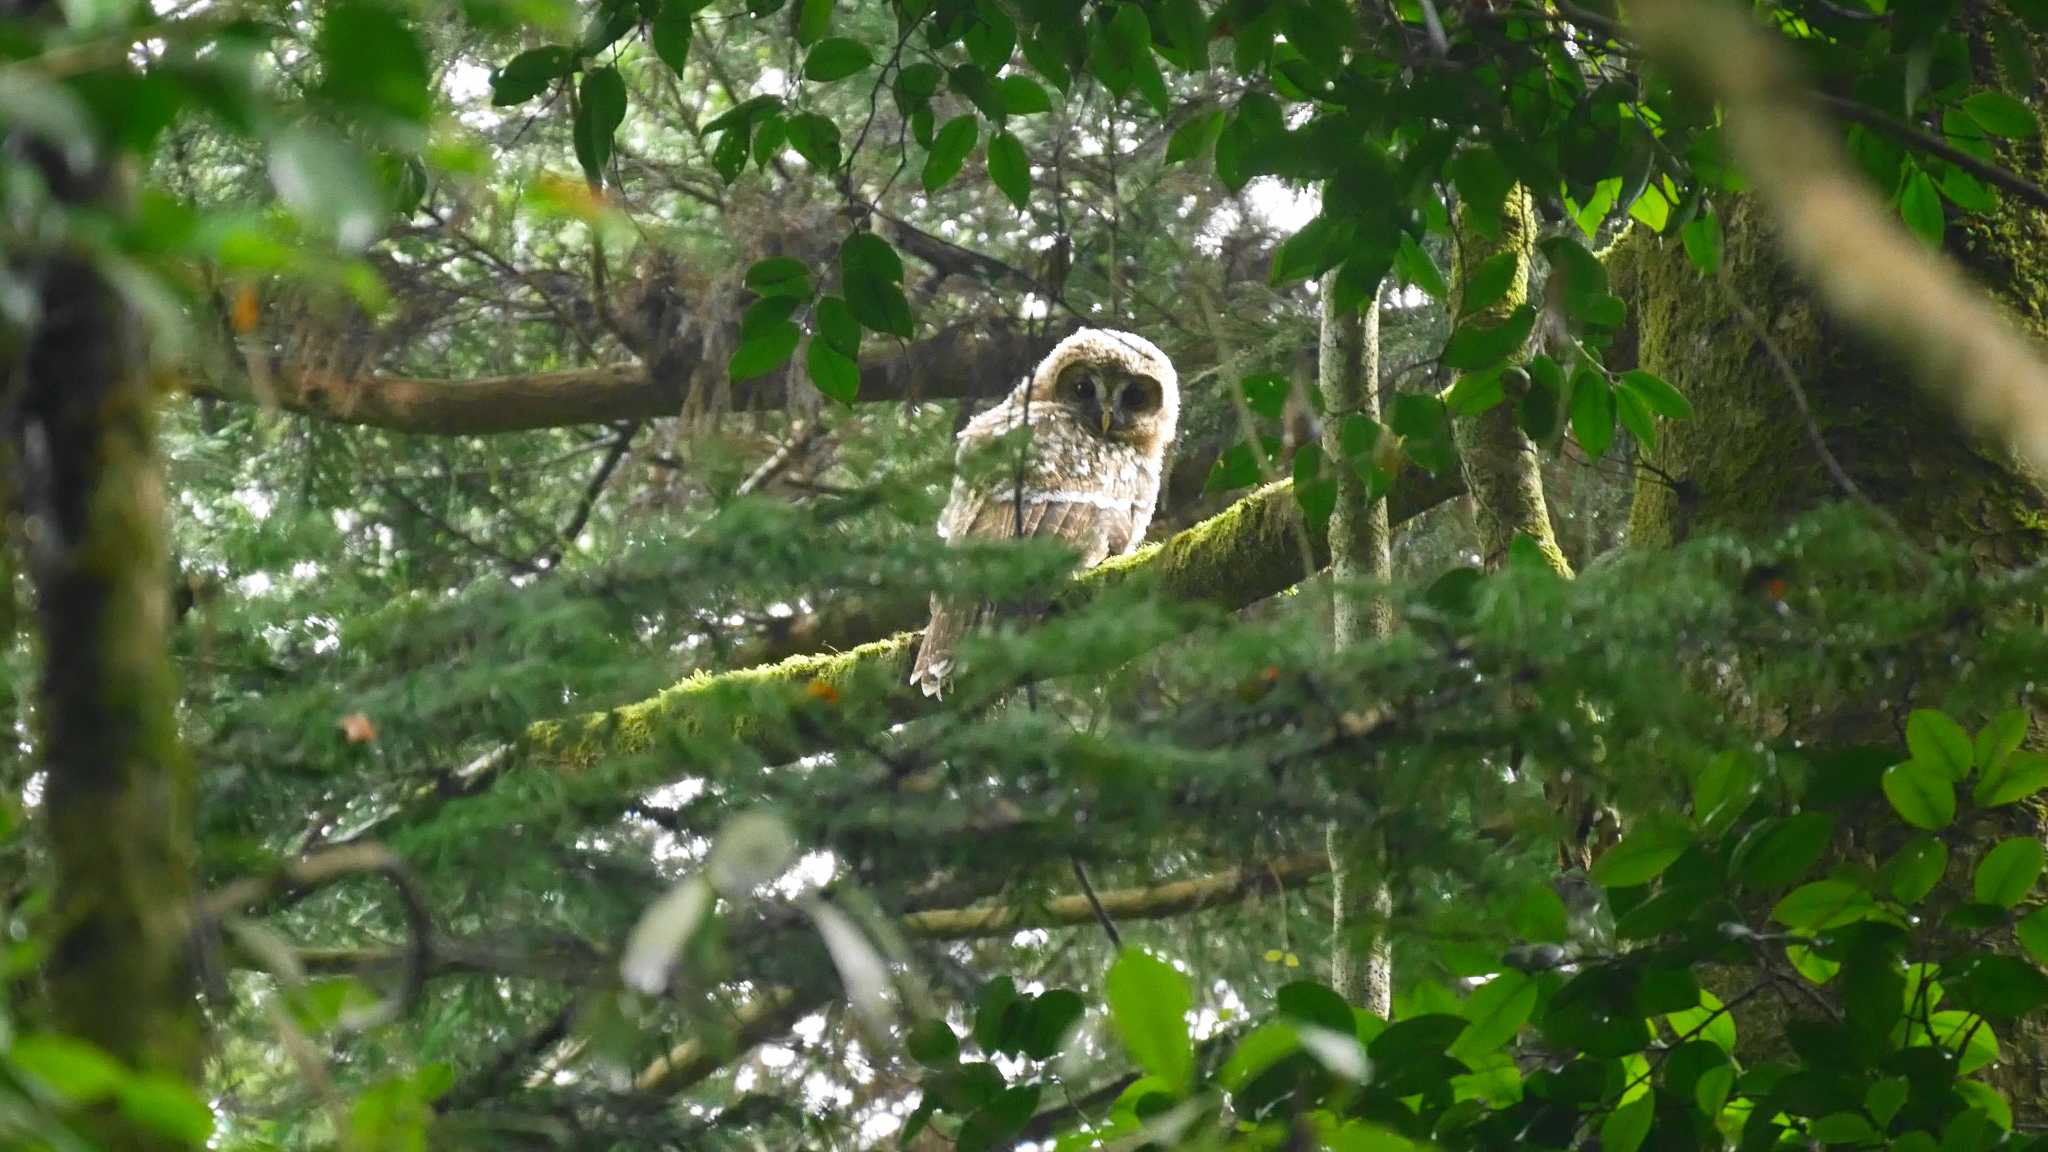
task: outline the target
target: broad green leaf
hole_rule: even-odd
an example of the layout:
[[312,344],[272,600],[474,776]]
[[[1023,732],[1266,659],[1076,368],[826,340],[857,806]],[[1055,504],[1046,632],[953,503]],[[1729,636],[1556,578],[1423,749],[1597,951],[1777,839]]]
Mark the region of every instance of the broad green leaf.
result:
[[913,1059],[928,1068],[939,1070],[949,1068],[957,1062],[960,1049],[958,1037],[943,1019],[927,1018],[918,1021],[909,1031],[905,1039],[906,1050]]
[[1933,181],[1924,170],[1914,167],[1901,190],[1899,204],[1900,214],[1908,229],[1931,247],[1940,248],[1945,231],[1945,214],[1939,193]]
[[1975,123],[1989,135],[2008,138],[2031,138],[2039,133],[2040,125],[2035,113],[2021,100],[2001,90],[1987,89],[1972,94],[1962,102],[1963,109]]
[[795,30],[795,38],[799,47],[807,47],[816,43],[826,35],[830,28],[835,0],[801,0]]
[[822,40],[810,50],[803,67],[803,74],[806,80],[822,83],[831,83],[857,74],[873,66],[874,60],[871,51],[859,41],[844,37],[833,37]]
[[1943,770],[1951,781],[1961,781],[1969,775],[1975,756],[1973,744],[1967,732],[1949,716],[1936,710],[1920,709],[1910,714],[1906,729],[1908,748],[1913,758]]
[[2027,953],[2037,963],[2048,965],[2048,905],[2035,909],[2015,924],[2015,935]]
[[359,151],[329,135],[309,129],[292,128],[277,133],[270,141],[270,175],[282,201],[297,215],[331,234],[342,248],[355,251],[368,245],[382,231],[386,210],[385,193]]
[[1956,811],[1956,796],[1953,782],[1943,769],[1915,759],[1892,766],[1882,776],[1882,789],[1893,807],[1906,822],[1924,830],[1937,831],[1949,825],[1954,819]]
[[1980,861],[1973,877],[1973,892],[1977,902],[2007,908],[2015,907],[2030,894],[2044,867],[2044,850],[2040,841],[2030,837],[2015,837],[2002,842],[1989,851]]
[[2021,709],[2009,709],[1993,717],[1978,733],[1973,743],[1973,764],[1979,772],[1998,765],[2007,757],[2019,749],[2028,732],[2029,723],[2027,714]]
[[1515,180],[1498,154],[1490,146],[1463,149],[1450,160],[1449,173],[1464,210],[1482,235],[1490,238],[1499,236],[1502,206]]
[[2026,799],[2048,787],[2048,756],[2033,751],[2020,751],[2008,755],[1993,769],[1981,776],[1973,792],[1973,801],[1982,807],[1999,807]]
[[765,326],[763,330],[745,339],[732,355],[728,365],[728,376],[735,382],[766,375],[785,364],[794,352],[802,336],[801,330],[795,323],[785,320]]
[[1029,158],[1021,142],[1011,133],[1006,130],[998,132],[990,138],[987,148],[987,166],[990,178],[1019,211],[1028,207],[1031,183]]
[[1904,1076],[1892,1076],[1872,1084],[1866,1093],[1864,1105],[1866,1112],[1881,1126],[1888,1126],[1910,1097],[1910,1081]]
[[801,113],[788,118],[785,131],[789,145],[815,169],[828,173],[836,170],[840,165],[841,147],[839,129],[830,119],[815,113]]
[[1920,835],[1909,841],[1899,849],[1880,871],[1879,882],[1895,900],[1910,907],[1925,898],[1940,881],[1948,862],[1948,848],[1944,842],[1934,836]]
[[1957,1010],[1933,1012],[1929,1018],[1933,1041],[1937,1046],[1960,1055],[1955,1069],[1962,1075],[1969,1075],[1997,1061],[2000,1056],[2000,1047],[1993,1029],[1987,1020],[1972,1012]]
[[1086,1006],[1080,995],[1068,989],[1055,989],[1041,994],[1031,1001],[1025,1013],[1019,1047],[1023,1056],[1038,1060],[1049,1059],[1059,1053],[1069,1034],[1085,1014]]
[[1689,845],[1685,838],[1672,830],[1652,825],[1641,828],[1601,855],[1592,865],[1591,879],[1603,887],[1612,889],[1633,887],[1646,884],[1660,874],[1679,858]]
[[522,52],[492,74],[490,78],[494,106],[507,106],[522,103],[546,90],[555,80],[567,74],[575,58],[569,48],[551,45]]
[[979,120],[972,113],[961,115],[948,120],[935,135],[922,172],[922,182],[926,192],[935,192],[950,182],[959,171],[979,138]]
[[1177,1094],[1190,1087],[1194,1065],[1194,1048],[1185,1018],[1192,1007],[1192,996],[1187,980],[1168,963],[1134,949],[1124,949],[1110,969],[1105,986],[1113,1027],[1128,1053],[1142,1069],[1166,1082]]
[[130,1074],[114,1058],[83,1040],[56,1033],[30,1033],[16,1038],[5,1054],[6,1061],[21,1074],[38,1082],[51,1093],[68,1104],[77,1105],[89,1104],[107,1098],[127,1083]]
[[1645,370],[1635,369],[1622,374],[1616,381],[1616,389],[1636,395],[1651,412],[1670,420],[1688,420],[1694,418],[1695,413],[1689,401],[1679,392],[1661,378]]
[[1717,1046],[1725,1053],[1733,1054],[1737,1041],[1736,1025],[1732,1015],[1725,1011],[1723,1002],[1712,993],[1701,990],[1699,1007],[1667,1014],[1664,1020],[1676,1038],[1704,1040]]
[[415,123],[424,122],[430,114],[429,62],[412,27],[394,9],[366,0],[347,0],[329,7],[316,42],[316,52],[322,64],[324,94],[340,103],[369,109]]
[[1459,318],[1486,310],[1506,297],[1523,267],[1521,253],[1508,250],[1487,259],[1475,266],[1459,285],[1457,306]]
[[1254,1078],[1299,1049],[1298,1034],[1292,1025],[1276,1021],[1261,1025],[1238,1042],[1217,1074],[1217,1083],[1229,1091],[1239,1091]]
[[2048,1004],[2048,976],[2026,960],[2010,955],[1994,953],[1979,953],[1942,965],[1941,982],[1947,994],[1945,1002],[1958,1008],[1996,1019],[2009,1019],[2029,1014]]
[[1879,1142],[1879,1135],[1865,1116],[1857,1112],[1843,1111],[1816,1118],[1808,1125],[1808,1134],[1816,1142],[1822,1145],[1869,1144]]
[[1681,232],[1682,243],[1689,259],[1701,273],[1711,277],[1718,272],[1723,258],[1724,242],[1722,225],[1718,214],[1709,214],[1696,217],[1685,225]]
[[[1611,447],[1614,437],[1616,420],[1615,399],[1607,377],[1588,366],[1582,365],[1573,375],[1570,419],[1573,436],[1590,458],[1597,460]],[[1694,814],[1699,815],[1701,811],[1696,802]]]
[[1476,1067],[1476,1061],[1511,1041],[1533,1012],[1537,1002],[1539,990],[1535,982],[1522,972],[1507,969],[1474,991],[1465,1004],[1465,1012],[1470,1024],[1448,1050],[1450,1055]]
[[1454,331],[1446,342],[1440,362],[1447,368],[1469,371],[1490,368],[1510,358],[1524,347],[1534,326],[1536,316],[1534,308],[1525,304],[1504,321],[1491,325],[1464,324]]
[[1975,213],[1986,213],[1996,210],[1999,202],[1997,196],[1969,171],[1951,164],[1944,170],[1940,183],[1941,192],[1954,204],[1965,211]]
[[[1756,791],[1755,770],[1747,757],[1735,751],[1715,756],[1694,781],[1692,793],[1692,816],[1696,824],[1703,829],[1713,828],[1734,818],[1749,804]],[[1574,380],[1575,409],[1577,392],[1582,382]],[[1612,418],[1611,406],[1606,412],[1611,426]]]
[[1602,1123],[1599,1131],[1601,1152],[1637,1152],[1650,1132],[1655,1118],[1655,1100],[1646,1093],[1614,1109]]
[[1193,116],[1176,128],[1169,139],[1164,159],[1167,164],[1179,163],[1200,157],[1214,145],[1224,126],[1224,113],[1220,110],[1213,110]]
[[586,71],[579,89],[580,101],[574,126],[574,140],[577,156],[586,174],[593,182],[600,181],[612,155],[614,135],[625,117],[627,97],[623,79],[615,67],[606,66]]
[[1033,115],[1049,112],[1052,106],[1050,97],[1038,83],[1027,76],[1012,74],[1001,77],[997,84],[1007,114],[1013,116]]
[[205,1149],[214,1132],[214,1115],[206,1099],[185,1083],[169,1076],[145,1074],[128,1081],[119,1088],[117,1103],[120,1113],[130,1122],[171,1142],[192,1149]]
[[776,257],[756,262],[750,266],[745,277],[746,287],[760,296],[784,296],[807,297],[811,290],[809,270],[802,262],[786,257]]
[[815,334],[806,349],[806,369],[808,378],[821,394],[839,402],[850,404],[857,399],[859,391],[859,373],[857,360]]
[[1867,916],[1875,907],[1869,892],[1858,886],[1841,880],[1823,880],[1806,884],[1787,894],[1772,910],[1772,918],[1794,929],[1816,931],[1855,922]]
[[1433,260],[1411,236],[1403,232],[1393,266],[1403,282],[1412,285],[1440,303],[1448,297],[1448,285]]
[[1492,409],[1505,400],[1504,367],[1496,366],[1481,371],[1462,374],[1444,394],[1444,403],[1451,412],[1459,416],[1468,417],[1476,416]]
[[1819,860],[1834,832],[1835,818],[1831,812],[1808,810],[1786,818],[1761,835],[1754,849],[1744,855],[1741,866],[1741,878],[1745,884],[1760,891],[1773,891],[1795,882]]

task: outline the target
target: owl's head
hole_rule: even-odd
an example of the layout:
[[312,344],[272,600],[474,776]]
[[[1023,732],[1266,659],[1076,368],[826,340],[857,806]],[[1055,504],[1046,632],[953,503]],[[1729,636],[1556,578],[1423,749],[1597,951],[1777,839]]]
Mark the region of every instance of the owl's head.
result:
[[1168,357],[1151,342],[1129,333],[1102,329],[1080,329],[1059,343],[1039,364],[1030,383],[1033,402],[1055,404],[1069,409],[1078,423],[1092,433],[1148,451],[1160,451],[1174,434],[1178,413],[1177,373]]

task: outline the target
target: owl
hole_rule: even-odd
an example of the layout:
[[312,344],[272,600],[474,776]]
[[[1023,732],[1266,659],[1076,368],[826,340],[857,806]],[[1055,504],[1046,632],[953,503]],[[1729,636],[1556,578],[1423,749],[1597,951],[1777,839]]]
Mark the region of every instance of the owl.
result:
[[[971,539],[1057,537],[1078,551],[1083,568],[1135,550],[1146,536],[1161,482],[1164,455],[1175,434],[1179,407],[1176,372],[1170,360],[1152,343],[1133,334],[1084,328],[1059,343],[1003,401],[970,421],[959,435],[958,459],[964,461],[1022,425],[1031,431],[1022,466],[977,483],[958,475],[938,526],[939,535],[953,545]],[[991,612],[992,604],[932,597],[930,618],[910,679],[927,696],[940,696],[952,671],[955,644],[968,629]]]

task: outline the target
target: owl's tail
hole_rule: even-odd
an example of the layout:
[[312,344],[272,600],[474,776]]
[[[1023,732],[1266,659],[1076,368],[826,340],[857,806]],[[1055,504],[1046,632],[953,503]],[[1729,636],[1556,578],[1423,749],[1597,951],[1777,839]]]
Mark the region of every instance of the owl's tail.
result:
[[953,656],[956,643],[972,624],[977,613],[968,606],[956,604],[948,605],[932,597],[930,621],[925,630],[909,681],[918,686],[926,697],[941,698],[947,680],[953,669]]

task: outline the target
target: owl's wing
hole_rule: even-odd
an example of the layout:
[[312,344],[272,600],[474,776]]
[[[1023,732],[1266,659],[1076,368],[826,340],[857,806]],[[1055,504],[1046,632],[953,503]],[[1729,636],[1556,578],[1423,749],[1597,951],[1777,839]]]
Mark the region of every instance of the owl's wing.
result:
[[[957,486],[940,523],[941,534],[953,545],[968,539],[990,540],[1050,536],[1065,541],[1077,551],[1084,569],[1129,548],[1137,518],[1130,497],[1085,490],[1025,491],[1020,502],[1013,487],[981,492]],[[944,601],[934,596],[931,616],[910,679],[928,696],[939,696],[952,667],[953,652],[959,638],[995,608],[987,602]]]

